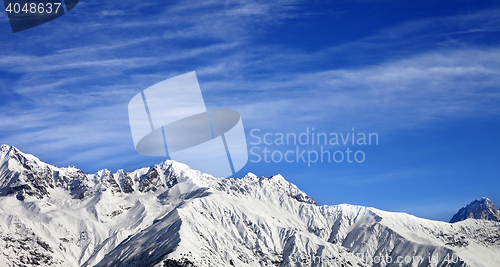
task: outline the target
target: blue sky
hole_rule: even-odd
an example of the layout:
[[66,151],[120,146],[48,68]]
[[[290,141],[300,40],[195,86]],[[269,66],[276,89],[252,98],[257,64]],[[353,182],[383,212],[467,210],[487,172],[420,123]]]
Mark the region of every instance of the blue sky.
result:
[[[195,70],[208,108],[231,108],[241,113],[249,144],[256,140],[248,134],[254,129],[260,129],[262,133],[303,133],[307,128],[326,133],[374,132],[379,135],[379,145],[350,147],[364,151],[367,157],[363,163],[316,163],[308,167],[306,163],[249,163],[235,176],[242,177],[249,171],[263,177],[279,173],[305,191],[320,204],[350,203],[409,213],[422,217],[447,221],[461,207],[484,195],[500,205],[500,134],[500,4],[496,1],[393,1],[387,0],[339,1],[149,1],[97,1],[81,0],[78,6],[64,16],[38,27],[12,34],[6,13],[0,13],[0,143],[10,144],[49,163],[61,166],[73,165],[91,173],[103,168],[131,170],[161,162],[163,158],[145,157],[135,152],[128,122],[127,103],[140,91],[163,80]],[[286,151],[294,146],[268,146],[269,151]],[[304,150],[318,150],[319,146],[302,146]],[[331,148],[345,150],[345,145]]]

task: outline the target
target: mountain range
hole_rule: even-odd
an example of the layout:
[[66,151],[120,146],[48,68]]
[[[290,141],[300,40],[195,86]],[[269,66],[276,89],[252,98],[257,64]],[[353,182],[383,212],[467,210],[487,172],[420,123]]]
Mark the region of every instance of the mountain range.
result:
[[403,213],[388,212],[369,207],[349,205],[318,206],[306,193],[280,175],[260,178],[250,173],[242,178],[219,178],[191,169],[186,165],[169,160],[153,166],[136,170],[132,172],[101,170],[93,174],[88,174],[73,166],[61,168],[43,162],[31,155],[23,153],[13,146],[1,145],[0,153],[0,266],[164,266],[363,266],[474,266],[481,267],[500,266],[500,223],[480,214],[486,213],[469,209],[454,216],[453,223],[428,220]]

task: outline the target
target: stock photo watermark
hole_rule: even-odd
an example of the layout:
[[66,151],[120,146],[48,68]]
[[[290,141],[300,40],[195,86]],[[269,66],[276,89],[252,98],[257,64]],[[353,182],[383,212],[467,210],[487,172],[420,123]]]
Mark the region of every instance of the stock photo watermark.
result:
[[15,33],[39,26],[53,20],[67,13],[74,8],[79,2],[79,0],[25,0],[3,0],[5,8],[11,27],[13,33]]
[[[378,133],[370,133],[356,132],[352,127],[352,132],[344,133],[336,133],[316,132],[314,128],[307,127],[304,132],[298,133],[281,133],[263,132],[259,129],[254,129],[250,131],[251,142],[250,155],[251,155],[250,162],[255,163],[265,162],[268,163],[278,163],[282,162],[293,163],[307,163],[308,167],[315,163],[363,163],[366,159],[366,152],[357,147],[370,146],[378,146],[379,142],[379,137]],[[344,145],[344,149],[334,149]],[[287,148],[294,147],[294,149],[283,150]]]
[[[465,263],[457,254],[452,254],[448,253],[444,255],[437,254],[424,256],[420,255],[400,255],[396,256],[384,255],[375,255],[372,257],[367,257],[361,253],[357,253],[344,257],[332,257],[316,256],[306,260],[299,255],[292,255],[289,260],[294,263],[300,263],[309,262],[310,264],[319,265],[323,264],[330,265],[340,264],[341,265],[350,265],[358,259],[360,259],[365,263],[372,265],[374,264],[384,266],[389,264],[406,265],[419,265],[425,263],[435,266],[441,261],[447,263],[447,266],[458,263],[465,264],[465,266],[471,266]],[[495,260],[492,260],[488,263],[495,263]]]
[[353,128],[348,132],[324,132],[308,127],[298,133],[264,132],[260,129],[251,129],[250,134],[250,149],[248,149],[246,137],[240,114],[236,111],[227,109],[207,109],[194,71],[158,83],[136,94],[129,103],[128,109],[130,125],[135,148],[139,154],[147,156],[161,156],[187,164],[191,167],[218,177],[226,177],[233,175],[244,167],[248,161],[255,163],[305,163],[308,167],[316,163],[363,163],[368,157],[363,147],[379,145],[379,135],[375,132],[358,132]]
[[237,111],[226,109],[207,109],[199,85],[195,72],[190,72],[160,82],[136,94],[129,103],[128,108],[129,119],[134,146],[138,153],[145,156],[157,156],[164,157],[184,163],[197,170],[219,177],[227,177],[233,175],[246,165],[248,158],[248,154],[244,129],[241,117]]

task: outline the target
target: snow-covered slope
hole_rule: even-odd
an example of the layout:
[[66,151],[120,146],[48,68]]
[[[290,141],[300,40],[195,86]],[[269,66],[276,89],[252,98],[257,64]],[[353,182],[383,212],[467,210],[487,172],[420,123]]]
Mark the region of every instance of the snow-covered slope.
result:
[[500,222],[500,211],[493,203],[490,199],[484,197],[480,200],[475,200],[465,207],[461,208],[458,213],[454,215],[450,221],[452,223],[465,220],[469,218],[478,219],[490,220]]
[[500,223],[473,219],[452,224],[421,219],[407,214],[386,212],[371,208],[351,205],[319,206],[306,194],[279,175],[262,179],[250,174],[241,179],[222,179],[198,172],[181,163],[170,161],[131,172],[101,170],[94,174],[86,174],[74,167],[60,168],[46,164],[34,157],[23,153],[12,146],[0,146],[0,266],[466,266],[500,266],[499,260],[494,262],[495,253],[500,252]]

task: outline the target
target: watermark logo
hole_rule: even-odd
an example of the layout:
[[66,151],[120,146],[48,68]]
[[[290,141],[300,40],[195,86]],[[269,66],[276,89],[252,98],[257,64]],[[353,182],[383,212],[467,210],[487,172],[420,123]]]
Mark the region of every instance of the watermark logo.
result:
[[4,0],[5,9],[7,13],[13,33],[19,32],[31,28],[38,26],[61,16],[73,9],[78,4],[79,0],[8,0]]
[[[365,150],[357,149],[366,146],[378,146],[379,142],[379,138],[378,133],[370,133],[356,132],[352,127],[352,132],[342,133],[330,132],[332,133],[318,132],[313,128],[307,127],[304,132],[298,134],[294,133],[281,133],[263,132],[259,129],[254,129],[250,131],[251,140],[250,145],[252,145],[250,151],[251,157],[250,162],[255,163],[265,162],[266,163],[278,163],[282,162],[293,163],[307,163],[308,168],[315,163],[363,163],[366,158]],[[343,149],[337,149],[342,146],[346,148]]]
[[229,177],[244,167],[248,160],[248,154],[245,134],[240,114],[235,111],[227,109],[213,109],[207,110],[198,82],[195,72],[190,72],[161,82],[150,87],[133,97],[128,106],[129,119],[135,148],[138,153],[147,156],[165,156],[188,165],[192,168],[219,177]]

